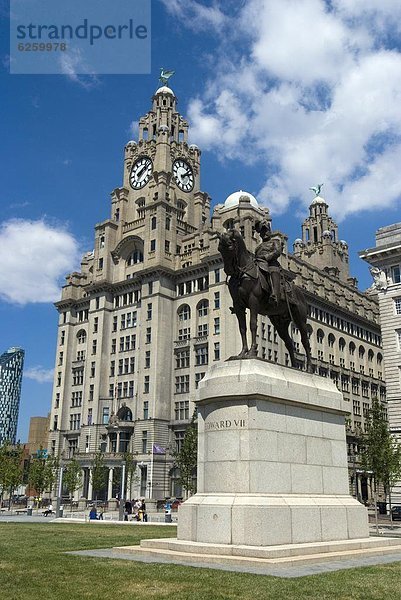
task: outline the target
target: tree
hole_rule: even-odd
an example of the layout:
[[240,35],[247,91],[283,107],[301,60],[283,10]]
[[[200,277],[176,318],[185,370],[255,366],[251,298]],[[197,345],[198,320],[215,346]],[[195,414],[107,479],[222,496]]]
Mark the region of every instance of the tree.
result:
[[19,485],[23,483],[24,472],[23,457],[23,449],[20,444],[12,445],[6,442],[0,446],[0,505],[1,507],[4,492],[7,492],[9,497],[9,509],[11,506],[11,502],[14,491]]
[[[41,497],[45,491],[51,491],[53,488],[56,480],[58,464],[58,461],[56,457],[52,455],[45,456],[42,447],[38,452],[37,456],[32,459],[29,466],[28,480],[29,484],[35,491],[39,498]],[[37,506],[39,508],[39,500]]]
[[196,480],[197,458],[197,433],[196,412],[195,410],[190,424],[186,430],[181,449],[178,453],[175,453],[175,459],[180,472],[179,481],[183,488],[191,495],[196,493]]
[[362,437],[362,443],[361,460],[363,468],[373,473],[375,485],[376,525],[377,528],[377,497],[378,485],[381,483],[384,487],[385,493],[389,495],[390,503],[390,517],[391,515],[391,487],[401,475],[401,450],[391,435],[388,425],[386,414],[382,405],[377,398],[373,398],[366,425],[366,432]]
[[63,473],[63,484],[65,488],[68,492],[70,497],[70,508],[72,512],[72,506],[74,493],[81,487],[82,481],[82,469],[77,459],[74,456],[68,463],[65,467]]
[[[124,454],[123,460],[126,466],[126,475],[127,481],[126,496],[131,499],[132,491],[132,483],[137,480],[136,470],[137,468],[137,462],[134,458],[132,453],[126,451]],[[127,487],[129,483],[129,488]]]
[[97,500],[99,494],[104,488],[107,484],[107,470],[105,466],[104,459],[104,454],[101,452],[97,452],[94,457],[91,463],[91,476],[93,491],[95,494],[95,500]]

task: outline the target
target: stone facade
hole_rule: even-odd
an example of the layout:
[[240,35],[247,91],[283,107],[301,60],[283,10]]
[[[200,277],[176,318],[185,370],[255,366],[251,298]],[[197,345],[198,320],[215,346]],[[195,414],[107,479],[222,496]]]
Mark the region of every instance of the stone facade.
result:
[[[361,251],[360,256],[372,266],[371,271],[375,282],[369,292],[379,299],[380,316],[385,364],[385,376],[387,387],[388,415],[390,429],[395,438],[401,442],[401,222],[381,228],[376,232],[376,246],[372,248]],[[401,482],[393,489],[394,503],[401,503]]]
[[[94,454],[101,448],[110,469],[107,493],[109,498],[116,494],[123,452],[132,451],[137,462],[137,474],[128,493],[154,498],[181,495],[172,453],[180,445],[193,411],[198,385],[210,366],[240,351],[240,338],[235,317],[229,311],[231,303],[215,232],[236,226],[243,234],[248,247],[254,249],[259,242],[254,226],[256,219],[270,219],[269,211],[247,192],[234,192],[224,203],[215,205],[210,221],[210,197],[200,189],[200,149],[188,143],[188,124],[177,111],[177,100],[171,89],[164,86],[153,95],[151,110],[139,122],[139,140],[129,142],[124,149],[122,185],[111,193],[111,217],[95,226],[94,250],[83,257],[80,271],[69,275],[60,300],[56,305],[59,312],[59,328],[49,441],[50,451],[61,454],[66,460],[77,452],[85,472],[83,495],[91,496],[89,472]],[[296,242],[293,255],[285,247],[281,265],[295,274],[297,283],[304,289],[310,308],[311,343],[317,373],[334,380],[341,390],[351,415],[348,426],[350,448],[355,443],[352,434],[364,429],[364,420],[372,395],[385,395],[377,300],[359,291],[348,272],[348,257],[346,245],[337,241],[337,227],[327,213],[315,212],[316,201],[309,210],[315,222],[325,218],[310,241]],[[285,349],[266,318],[259,318],[259,357],[285,365],[289,363]],[[365,481],[357,492],[367,498],[369,492]],[[166,454],[153,453],[154,443],[166,450]],[[293,328],[294,341],[299,351],[299,332]],[[355,486],[355,462],[351,474]],[[119,412],[124,402],[129,411]],[[328,225],[335,235],[325,233]],[[314,259],[324,255],[324,261]]]

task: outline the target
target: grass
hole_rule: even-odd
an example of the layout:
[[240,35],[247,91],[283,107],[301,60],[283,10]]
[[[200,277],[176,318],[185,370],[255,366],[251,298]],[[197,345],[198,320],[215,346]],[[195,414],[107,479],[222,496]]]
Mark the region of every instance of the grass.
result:
[[106,600],[129,599],[178,600],[213,600],[230,599],[253,600],[265,599],[280,600],[306,599],[311,600],[383,600],[387,598],[401,598],[401,563],[348,570],[294,579],[287,579],[160,564],[150,564],[114,559],[103,559],[65,555],[64,551],[137,544],[144,537],[167,537],[175,535],[175,529],[158,527],[99,526],[86,524],[52,524],[0,523],[0,600],[83,600],[87,599]]

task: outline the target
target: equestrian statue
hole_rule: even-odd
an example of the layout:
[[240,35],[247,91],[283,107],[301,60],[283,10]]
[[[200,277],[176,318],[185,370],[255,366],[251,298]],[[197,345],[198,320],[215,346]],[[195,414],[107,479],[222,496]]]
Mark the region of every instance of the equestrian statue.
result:
[[[242,341],[242,349],[237,358],[252,358],[257,356],[257,315],[268,316],[287,349],[293,367],[298,366],[293,343],[288,331],[291,320],[299,328],[301,341],[306,353],[306,367],[308,372],[312,371],[310,346],[307,327],[307,304],[302,290],[294,284],[290,274],[284,272],[278,260],[282,252],[283,241],[280,234],[272,232],[269,220],[262,220],[255,223],[255,229],[259,234],[262,241],[256,249],[254,254],[247,249],[241,233],[234,228],[223,233],[217,233],[219,240],[218,249],[223,259],[225,272],[228,277],[228,285],[233,303],[231,310],[237,317]],[[250,349],[247,342],[246,309],[250,310],[250,325],[252,340]]]

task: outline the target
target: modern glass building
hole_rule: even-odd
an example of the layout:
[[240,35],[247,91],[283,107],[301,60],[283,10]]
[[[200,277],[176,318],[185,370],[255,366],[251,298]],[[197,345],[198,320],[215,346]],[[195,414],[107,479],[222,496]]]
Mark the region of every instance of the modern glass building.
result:
[[24,356],[24,349],[17,347],[11,347],[0,356],[0,445],[5,441],[15,444],[16,438],[21,390]]

